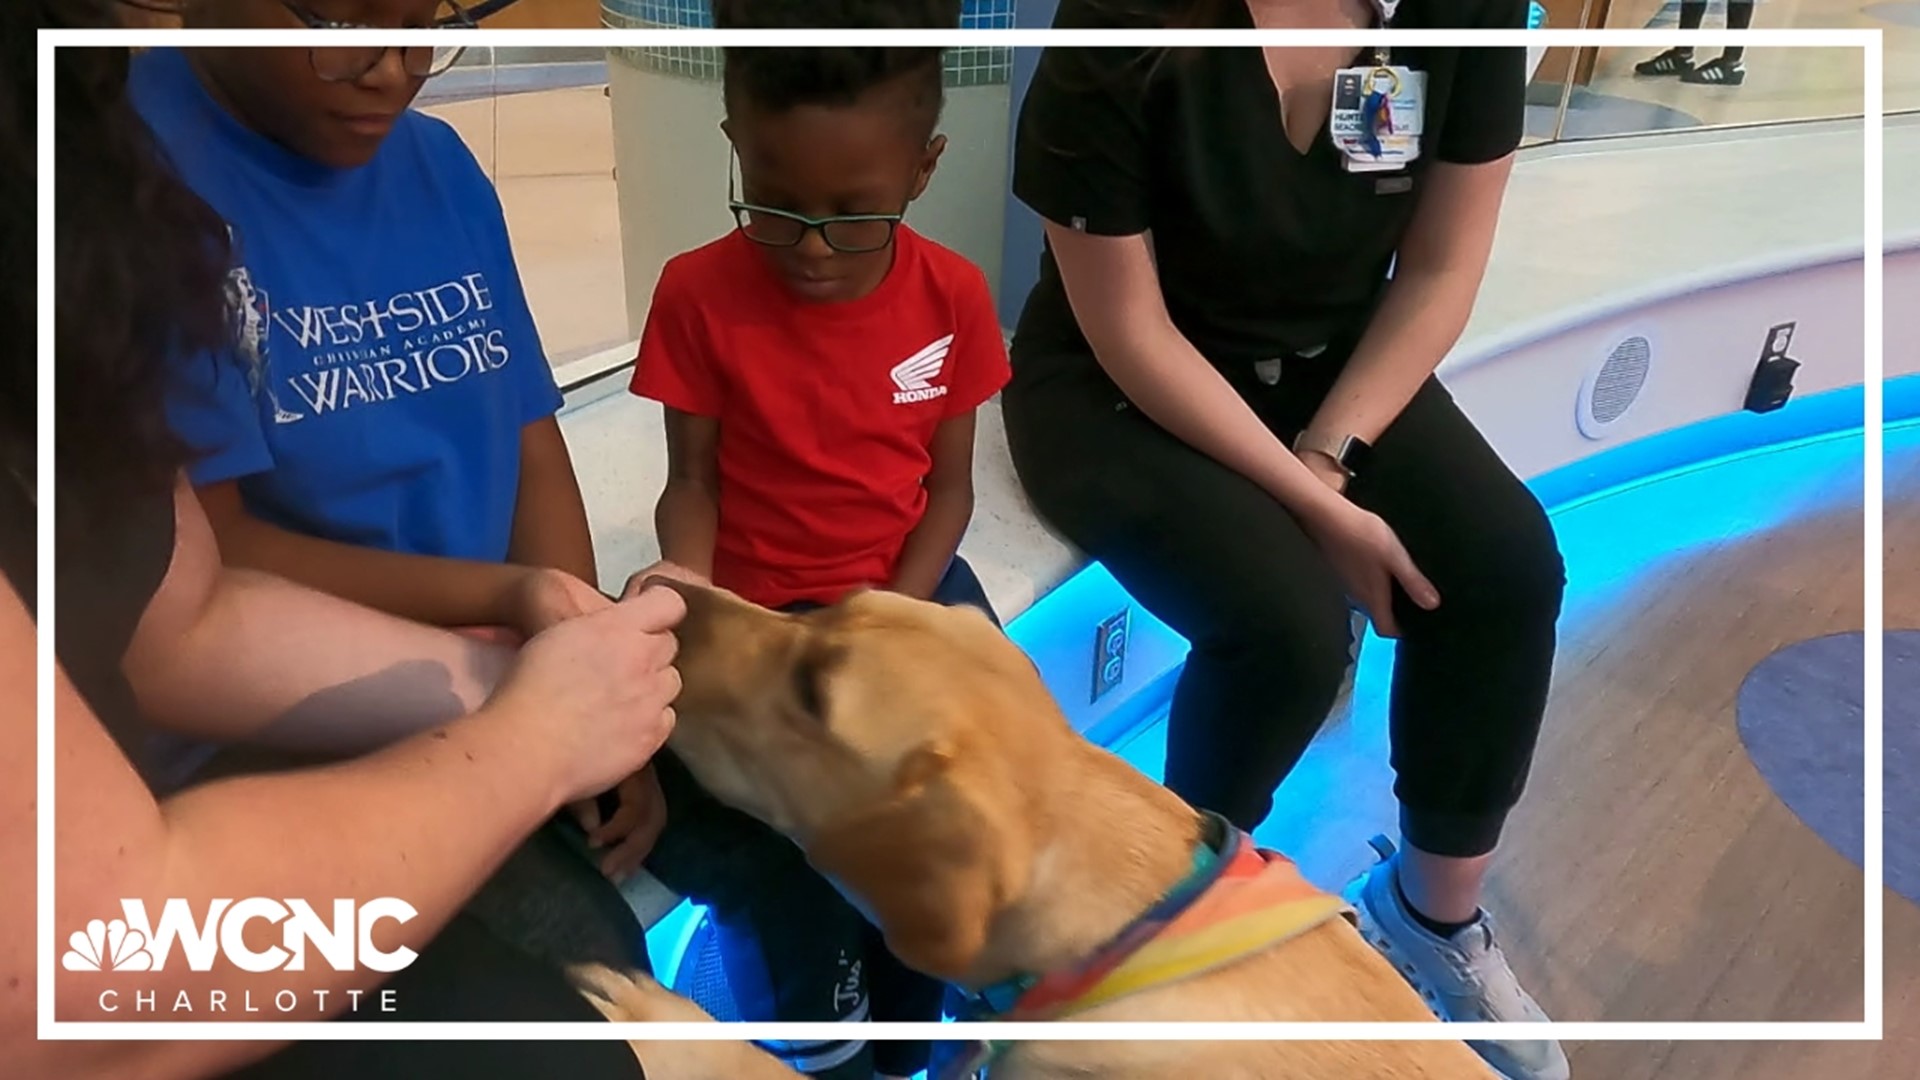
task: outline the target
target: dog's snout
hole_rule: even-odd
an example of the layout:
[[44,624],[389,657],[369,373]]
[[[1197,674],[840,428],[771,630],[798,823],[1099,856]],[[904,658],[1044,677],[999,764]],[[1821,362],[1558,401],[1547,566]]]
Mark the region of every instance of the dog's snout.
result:
[[679,593],[684,597],[688,597],[694,591],[693,587],[677,578],[662,574],[650,574],[641,580],[640,592],[656,587],[665,587]]
[[690,645],[696,645],[708,637],[707,630],[712,617],[714,598],[710,590],[665,575],[651,575],[642,581],[642,591],[656,587],[665,588],[680,595],[685,605],[685,614],[675,629],[682,656],[686,655]]

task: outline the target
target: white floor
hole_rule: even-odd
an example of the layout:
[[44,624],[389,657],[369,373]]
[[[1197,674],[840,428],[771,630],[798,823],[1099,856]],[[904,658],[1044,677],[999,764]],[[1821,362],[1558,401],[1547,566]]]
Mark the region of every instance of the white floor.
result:
[[[1849,123],[1668,136],[1588,145],[1551,147],[1531,152],[1515,166],[1487,279],[1461,349],[1464,353],[1543,318],[1576,319],[1579,313],[1640,296],[1668,295],[1759,269],[1857,249],[1864,245],[1865,126]],[[1904,119],[1885,126],[1885,220],[1888,246],[1920,244],[1920,122]]]

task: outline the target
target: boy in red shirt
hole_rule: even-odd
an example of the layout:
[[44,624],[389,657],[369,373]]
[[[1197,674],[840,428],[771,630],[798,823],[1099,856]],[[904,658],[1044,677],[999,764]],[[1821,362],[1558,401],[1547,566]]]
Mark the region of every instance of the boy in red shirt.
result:
[[[981,270],[902,223],[905,207],[926,188],[946,139],[931,133],[939,108],[937,66],[876,83],[842,105],[808,92],[807,78],[842,74],[826,54],[884,50],[795,50],[730,54],[727,131],[739,156],[741,184],[729,197],[740,228],[667,264],[657,287],[631,389],[664,405],[670,476],[655,513],[664,558],[766,607],[832,603],[859,585],[884,587],[918,597],[985,604],[970,571],[955,553],[971,517],[975,409],[1001,389],[1010,373],[997,316]],[[889,71],[876,56],[871,72]]]
[[[630,389],[663,404],[670,476],[655,513],[663,558],[755,602],[788,611],[831,604],[853,589],[871,585],[945,603],[970,603],[993,615],[978,579],[956,552],[971,516],[975,410],[1003,387],[1010,372],[997,315],[980,269],[903,224],[905,210],[925,189],[947,140],[935,133],[944,94],[941,50],[887,48],[746,48],[725,53],[726,124],[740,172],[728,196],[738,229],[667,264],[656,290]],[[739,1019],[784,1021],[939,1020],[942,987],[893,960],[875,931],[777,834],[701,793],[677,762],[664,757],[658,769],[669,804],[669,825],[650,867],[668,885],[705,902]],[[805,13],[745,2],[715,4],[718,24],[766,26],[770,16],[821,26],[958,26],[959,0],[852,0],[804,5]],[[802,1072],[851,1078],[911,1075],[928,1065],[928,1044],[847,1042],[774,1047]]]

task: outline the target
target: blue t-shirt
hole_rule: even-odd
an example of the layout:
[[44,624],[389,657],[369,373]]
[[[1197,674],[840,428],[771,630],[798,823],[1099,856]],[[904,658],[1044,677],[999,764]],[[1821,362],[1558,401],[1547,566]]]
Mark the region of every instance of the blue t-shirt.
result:
[[236,478],[248,510],[280,527],[331,540],[402,552],[496,561],[506,558],[516,502],[523,426],[556,413],[561,400],[523,293],[497,192],[456,133],[443,122],[412,111],[402,116],[370,164],[346,171],[319,165],[246,128],[210,98],[178,49],[161,49],[134,58],[130,94],[186,182],[231,225],[235,263],[227,288],[235,345],[232,356],[187,362],[169,413],[180,436],[202,454],[190,471],[201,485]]

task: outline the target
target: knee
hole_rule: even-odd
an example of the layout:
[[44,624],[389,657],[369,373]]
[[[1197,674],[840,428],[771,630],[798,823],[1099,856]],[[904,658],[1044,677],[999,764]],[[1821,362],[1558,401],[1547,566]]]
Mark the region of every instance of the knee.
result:
[[1567,582],[1565,564],[1551,520],[1538,502],[1530,499],[1529,509],[1513,531],[1504,553],[1508,568],[1508,584],[1503,597],[1513,610],[1551,621],[1557,620],[1562,605]]
[[1566,587],[1565,563],[1551,522],[1540,504],[1528,494],[1524,503],[1499,515],[1497,528],[1488,530],[1475,543],[1456,582],[1435,581],[1443,593],[1443,609],[1452,605],[1456,612],[1472,612],[1478,620],[1493,620],[1516,627],[1550,626],[1558,620]]
[[1250,583],[1248,588],[1216,609],[1208,627],[1192,641],[1193,649],[1214,667],[1229,669],[1245,680],[1283,687],[1288,698],[1333,700],[1353,659],[1352,610],[1335,589],[1299,591]]

